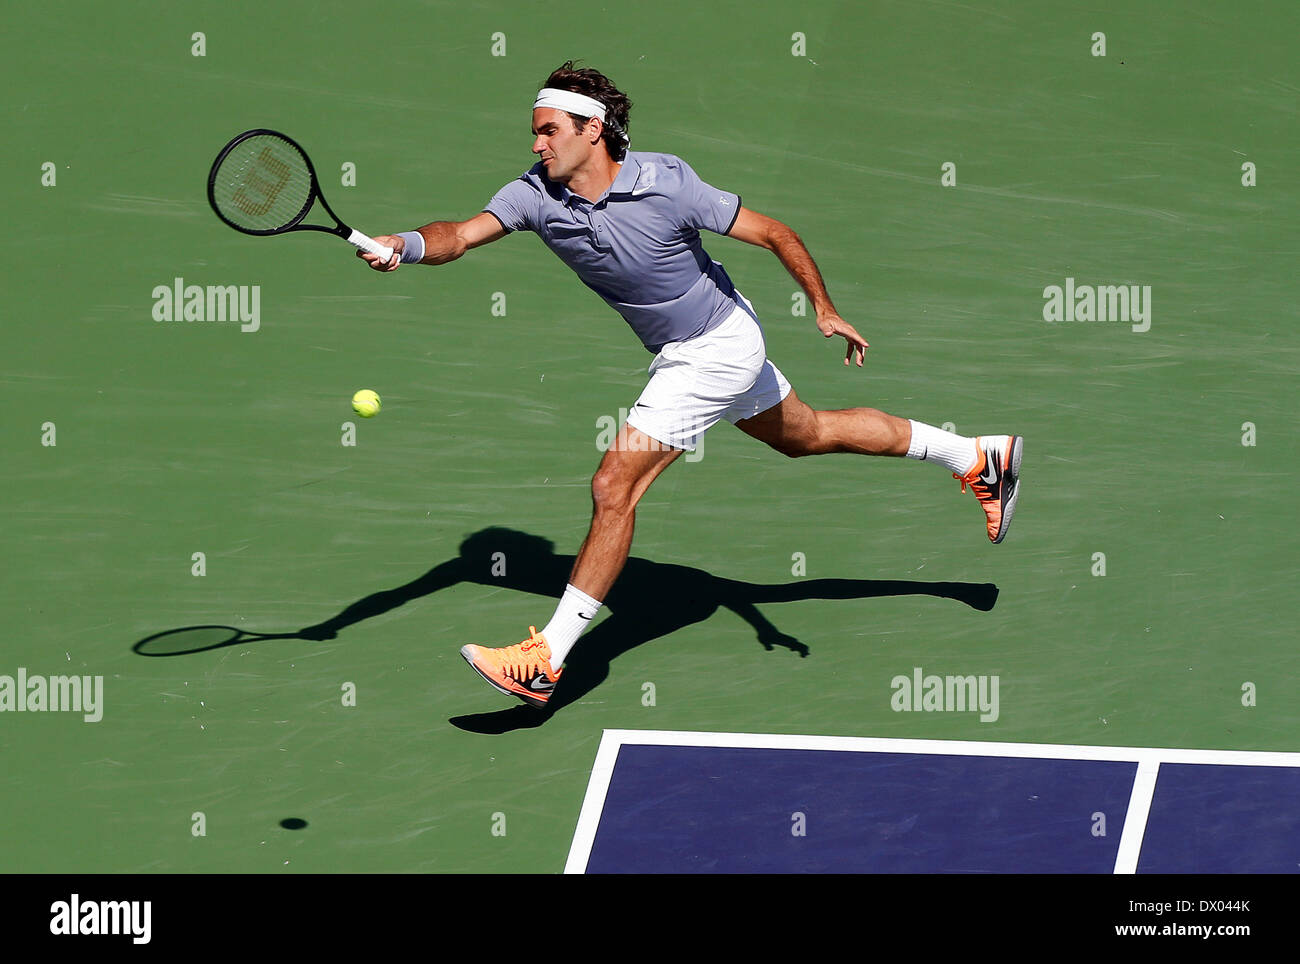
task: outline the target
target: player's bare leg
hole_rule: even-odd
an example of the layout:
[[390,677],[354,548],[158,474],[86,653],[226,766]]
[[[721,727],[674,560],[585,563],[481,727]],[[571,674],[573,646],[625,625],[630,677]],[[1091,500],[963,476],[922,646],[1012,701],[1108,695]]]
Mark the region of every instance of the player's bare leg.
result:
[[963,492],[969,484],[984,510],[989,539],[998,544],[1005,536],[1018,500],[1023,440],[1016,436],[982,436],[968,440],[925,425],[869,408],[826,411],[813,410],[792,390],[782,402],[751,418],[736,423],[741,430],[792,458],[840,452],[883,456],[912,457],[945,465],[962,484]]
[[665,446],[626,423],[603,458],[592,482],[593,514],[589,532],[577,555],[569,583],[552,620],[541,634],[530,626],[530,638],[515,646],[492,648],[469,645],[461,648],[462,657],[494,687],[537,708],[545,708],[560,674],[564,658],[597,611],[625,565],[632,543],[636,505],[650,485],[684,450]]
[[753,417],[736,423],[738,428],[790,457],[839,452],[884,456],[906,456],[911,439],[910,421],[870,408],[860,408],[830,411],[816,411],[804,403],[792,389],[782,402]]
[[634,427],[624,424],[611,450],[606,452],[592,481],[593,515],[589,532],[577,555],[569,583],[595,599],[603,599],[613,585],[627,560],[633,536],[636,505],[650,485],[684,450],[664,446]]

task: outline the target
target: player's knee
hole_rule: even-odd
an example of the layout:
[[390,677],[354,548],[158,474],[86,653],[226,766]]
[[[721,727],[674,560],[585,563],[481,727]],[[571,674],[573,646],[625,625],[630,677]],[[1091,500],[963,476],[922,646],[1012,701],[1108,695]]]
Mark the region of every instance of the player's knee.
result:
[[633,486],[622,474],[602,466],[593,477],[591,486],[593,503],[596,510],[602,512],[625,512],[633,508]]

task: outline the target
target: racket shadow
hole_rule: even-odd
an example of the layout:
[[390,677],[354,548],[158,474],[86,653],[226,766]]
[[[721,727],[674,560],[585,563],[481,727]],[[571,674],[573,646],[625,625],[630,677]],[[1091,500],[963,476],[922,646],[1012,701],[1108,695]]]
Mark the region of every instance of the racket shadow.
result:
[[157,657],[189,655],[255,641],[270,639],[287,639],[302,638],[296,633],[267,634],[249,633],[234,627],[213,624],[183,627],[159,632],[140,640],[131,649],[141,656]]
[[[847,600],[913,595],[949,599],[986,613],[994,608],[1000,591],[994,583],[854,579],[806,579],[780,584],[756,584],[720,577],[698,568],[631,557],[605,602],[609,615],[588,632],[566,661],[564,675],[547,710],[537,711],[521,705],[498,711],[451,718],[449,723],[468,731],[493,734],[541,725],[560,709],[583,698],[607,678],[612,660],[636,647],[712,617],[720,608],[729,610],[754,628],[756,640],[766,651],[782,648],[807,658],[810,648],[773,624],[757,606],[801,600]],[[347,628],[448,588],[468,582],[559,599],[571,571],[575,556],[557,554],[550,539],[503,527],[490,527],[470,535],[460,544],[459,553],[406,584],[363,597],[328,619],[292,632],[256,634],[218,625],[184,627],[153,634],[131,647],[141,656],[182,656],[265,640],[330,640]],[[519,639],[480,639],[452,641],[504,645]],[[466,669],[466,685],[481,686],[472,672]]]

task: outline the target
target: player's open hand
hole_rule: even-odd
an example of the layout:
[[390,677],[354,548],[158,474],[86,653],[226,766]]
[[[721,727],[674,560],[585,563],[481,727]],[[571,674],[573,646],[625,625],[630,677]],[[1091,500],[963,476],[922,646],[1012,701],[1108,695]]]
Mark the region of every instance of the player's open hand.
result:
[[858,367],[863,367],[866,349],[870,347],[866,340],[849,324],[834,312],[829,312],[818,317],[817,324],[820,331],[828,338],[838,335],[845,337],[848,343],[846,352],[845,365],[849,365],[852,358],[856,355]]
[[396,270],[400,263],[400,256],[404,248],[405,242],[403,238],[392,236],[376,236],[374,240],[385,246],[393,248],[394,254],[388,261],[384,261],[377,255],[359,250],[356,252],[357,256],[368,263],[373,269],[384,272]]

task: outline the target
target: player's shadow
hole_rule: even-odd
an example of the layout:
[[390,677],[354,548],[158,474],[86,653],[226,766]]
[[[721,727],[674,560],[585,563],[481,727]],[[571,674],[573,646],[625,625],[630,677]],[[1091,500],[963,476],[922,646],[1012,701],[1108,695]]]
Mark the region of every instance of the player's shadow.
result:
[[[709,618],[720,608],[729,609],[753,626],[759,643],[769,651],[781,646],[806,658],[810,650],[798,639],[781,631],[758,610],[758,604],[817,599],[859,599],[885,596],[924,595],[956,600],[983,612],[994,608],[999,590],[995,584],[846,579],[806,579],[783,584],[755,584],[716,576],[697,568],[631,557],[605,602],[610,614],[587,633],[567,658],[564,672],[546,711],[539,712],[521,704],[511,709],[452,718],[450,722],[461,729],[485,733],[498,733],[542,724],[555,712],[585,696],[608,677],[610,661],[638,646]],[[556,554],[551,540],[508,528],[492,527],[473,534],[461,543],[459,556],[440,564],[409,584],[365,597],[331,619],[299,631],[300,638],[329,639],[348,626],[462,582],[471,582],[559,598],[570,574],[575,557]],[[476,638],[462,641],[487,645],[506,645],[519,639],[491,639],[503,629],[485,620]]]
[[[475,732],[494,733],[541,725],[560,709],[584,697],[607,678],[611,661],[631,649],[710,617],[720,608],[729,609],[754,627],[758,642],[770,651],[780,646],[806,658],[810,649],[798,639],[779,630],[757,609],[758,604],[817,599],[858,599],[888,596],[923,595],[956,600],[983,612],[993,609],[999,592],[996,584],[847,579],[807,579],[781,584],[755,584],[716,576],[697,568],[631,557],[605,602],[610,614],[589,631],[566,659],[565,670],[546,711],[539,712],[521,704],[506,710],[451,718],[452,725]],[[249,634],[231,627],[197,626],[161,632],[135,643],[133,651],[148,656],[184,655],[266,639],[330,640],[348,627],[465,581],[559,598],[570,574],[575,557],[556,554],[551,540],[504,527],[491,527],[470,535],[461,543],[459,554],[404,585],[364,597],[328,620],[289,633]],[[520,631],[511,639],[488,637],[504,630],[484,620],[474,638],[461,641],[503,646],[524,637]],[[474,676],[466,669],[466,685]]]

